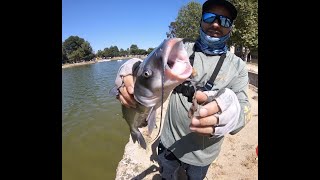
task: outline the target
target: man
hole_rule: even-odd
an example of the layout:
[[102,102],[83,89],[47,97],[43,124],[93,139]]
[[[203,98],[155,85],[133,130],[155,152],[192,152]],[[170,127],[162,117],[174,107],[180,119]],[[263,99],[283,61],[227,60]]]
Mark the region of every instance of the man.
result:
[[[199,104],[205,103],[200,110],[198,116],[190,115],[190,109],[194,108],[191,100],[194,93],[190,94],[186,93],[187,83],[184,83],[176,88],[171,95],[165,118],[158,148],[158,158],[160,167],[160,172],[163,179],[172,179],[178,171],[185,172],[189,180],[200,180],[204,179],[211,163],[218,157],[224,137],[228,133],[232,135],[240,131],[245,125],[246,114],[250,111],[250,105],[248,100],[247,91],[249,80],[245,62],[228,50],[226,43],[230,36],[233,22],[237,16],[237,11],[233,4],[225,0],[207,0],[202,7],[202,16],[200,26],[200,35],[196,42],[185,42],[184,46],[193,62],[193,67],[198,73],[192,78],[201,85],[196,92],[195,97]],[[117,84],[119,88],[119,96],[118,98],[123,105],[134,108],[136,103],[133,97],[133,79],[129,70],[136,59],[131,59],[122,66],[118,74],[116,83],[121,78],[124,86]]]

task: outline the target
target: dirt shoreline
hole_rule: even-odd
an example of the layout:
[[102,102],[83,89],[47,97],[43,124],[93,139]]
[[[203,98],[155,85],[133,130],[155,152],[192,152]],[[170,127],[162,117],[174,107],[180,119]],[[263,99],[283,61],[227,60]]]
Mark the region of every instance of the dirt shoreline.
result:
[[[117,60],[122,60],[120,59],[124,60],[133,58],[135,57],[132,56],[128,57],[116,57],[108,59],[102,59],[96,60],[86,61],[75,63],[68,63],[62,64],[62,68],[66,68],[78,66],[92,64],[105,61],[108,60],[112,61]],[[144,59],[147,56],[137,56],[136,58]]]
[[[207,175],[205,179],[226,180],[258,180],[258,160],[256,152],[256,148],[258,145],[258,88],[250,84],[249,86],[248,93],[249,100],[251,104],[251,119],[246,122],[246,126],[238,133],[234,135],[226,135],[221,150],[219,157],[210,165]],[[155,129],[151,136],[147,136],[147,128],[141,128],[140,130],[143,134],[147,143],[147,149],[145,150],[133,143],[131,137],[129,137],[129,141],[125,147],[125,151],[122,159],[118,164],[116,176],[115,180],[131,179],[142,180],[160,180],[161,178],[159,172],[159,166],[157,162],[157,158],[154,151],[154,146],[158,143],[151,141],[156,137],[158,129]],[[248,68],[253,72],[258,73],[258,68],[256,65],[248,64]],[[159,127],[160,115],[158,108],[157,115],[157,127]],[[164,111],[166,111],[168,100],[164,104]]]
[[73,63],[69,63],[71,64],[67,63],[62,65],[62,68],[66,68],[78,66],[92,64],[96,63],[98,61],[83,61],[85,62]]

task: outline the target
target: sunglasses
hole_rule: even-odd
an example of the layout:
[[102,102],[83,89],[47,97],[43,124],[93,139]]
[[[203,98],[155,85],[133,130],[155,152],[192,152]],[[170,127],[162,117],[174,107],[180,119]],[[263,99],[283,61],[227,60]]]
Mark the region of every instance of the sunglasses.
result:
[[206,23],[213,23],[217,18],[219,23],[222,27],[228,28],[232,26],[232,20],[229,18],[225,16],[219,15],[212,13],[210,13],[206,12],[208,13],[203,13],[202,17],[202,21]]

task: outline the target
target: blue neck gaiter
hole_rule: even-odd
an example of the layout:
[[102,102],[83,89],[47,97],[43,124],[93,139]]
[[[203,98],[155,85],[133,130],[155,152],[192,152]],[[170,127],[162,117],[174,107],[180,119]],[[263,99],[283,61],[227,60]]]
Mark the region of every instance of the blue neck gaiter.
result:
[[219,38],[213,37],[208,36],[210,35],[205,34],[201,27],[200,29],[200,37],[196,42],[197,47],[201,49],[201,51],[207,54],[212,55],[219,55],[227,52],[227,50],[226,41],[229,39],[231,30],[228,34]]

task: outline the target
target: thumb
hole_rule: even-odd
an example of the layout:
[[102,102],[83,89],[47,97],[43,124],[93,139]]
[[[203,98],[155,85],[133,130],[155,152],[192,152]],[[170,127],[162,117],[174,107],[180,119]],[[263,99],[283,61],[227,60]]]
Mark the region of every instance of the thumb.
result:
[[200,104],[206,102],[207,98],[208,98],[206,94],[201,91],[196,91],[196,93],[195,98],[196,98],[198,103]]

